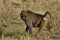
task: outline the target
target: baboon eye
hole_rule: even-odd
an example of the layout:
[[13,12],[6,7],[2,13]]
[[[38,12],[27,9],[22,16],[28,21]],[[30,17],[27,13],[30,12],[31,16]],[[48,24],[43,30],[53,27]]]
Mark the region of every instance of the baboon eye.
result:
[[46,20],[45,16],[43,19],[44,20]]

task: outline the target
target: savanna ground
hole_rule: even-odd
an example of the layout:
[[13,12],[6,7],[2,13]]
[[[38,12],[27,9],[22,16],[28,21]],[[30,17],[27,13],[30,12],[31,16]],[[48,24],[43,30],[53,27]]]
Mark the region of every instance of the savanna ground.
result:
[[[60,0],[0,0],[0,40],[60,40]],[[21,19],[20,16],[21,9],[22,11],[23,9],[27,9],[37,12],[37,13],[40,12],[44,13],[45,11],[49,11],[52,15],[52,24],[53,26],[51,30],[52,30],[52,33],[45,29],[44,30],[43,29],[41,33],[37,33],[37,29],[35,30],[36,29],[32,29],[34,30],[32,35],[30,35],[25,32],[25,27],[26,29],[25,24]]]

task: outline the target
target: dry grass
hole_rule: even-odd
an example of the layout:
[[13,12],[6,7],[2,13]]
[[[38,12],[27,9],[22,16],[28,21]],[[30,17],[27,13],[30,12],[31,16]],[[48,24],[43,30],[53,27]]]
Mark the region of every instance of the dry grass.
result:
[[[59,19],[60,15],[60,0],[32,0],[34,1],[30,0],[0,0],[0,33],[1,37],[0,35],[0,40],[60,40],[60,17]],[[51,33],[45,29],[46,30],[44,30],[40,33],[39,34],[35,31],[34,31],[32,35],[27,34],[25,31],[25,24],[20,18],[20,14],[21,10],[23,10],[24,9],[28,9],[38,13],[40,12],[44,13],[43,12],[47,11],[51,12],[52,16],[52,22],[53,24],[52,33]],[[32,29],[34,30],[36,29]]]

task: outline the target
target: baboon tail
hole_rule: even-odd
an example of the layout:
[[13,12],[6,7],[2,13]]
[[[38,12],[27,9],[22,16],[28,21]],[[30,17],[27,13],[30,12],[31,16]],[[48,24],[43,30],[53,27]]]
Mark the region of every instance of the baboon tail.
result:
[[43,17],[46,17],[47,14],[49,14],[50,20],[50,25],[52,29],[52,18],[51,13],[47,11]]

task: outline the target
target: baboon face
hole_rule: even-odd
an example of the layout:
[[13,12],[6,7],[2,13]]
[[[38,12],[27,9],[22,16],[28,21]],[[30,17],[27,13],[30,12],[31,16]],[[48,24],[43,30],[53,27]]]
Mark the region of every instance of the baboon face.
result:
[[25,22],[26,16],[24,10],[23,10],[20,15],[22,20],[24,20]]
[[[26,30],[28,33],[28,30],[31,35],[32,31],[32,27],[35,27],[36,29],[36,27],[40,29],[37,31],[41,32],[39,31],[44,27],[48,27],[46,28],[50,27],[49,21],[51,20],[49,19],[50,15],[49,17],[50,13],[48,12],[45,13],[45,15],[41,15],[33,12],[29,10],[22,10],[20,14],[22,20],[25,22],[26,26]],[[48,16],[48,14],[49,14],[49,15]]]

